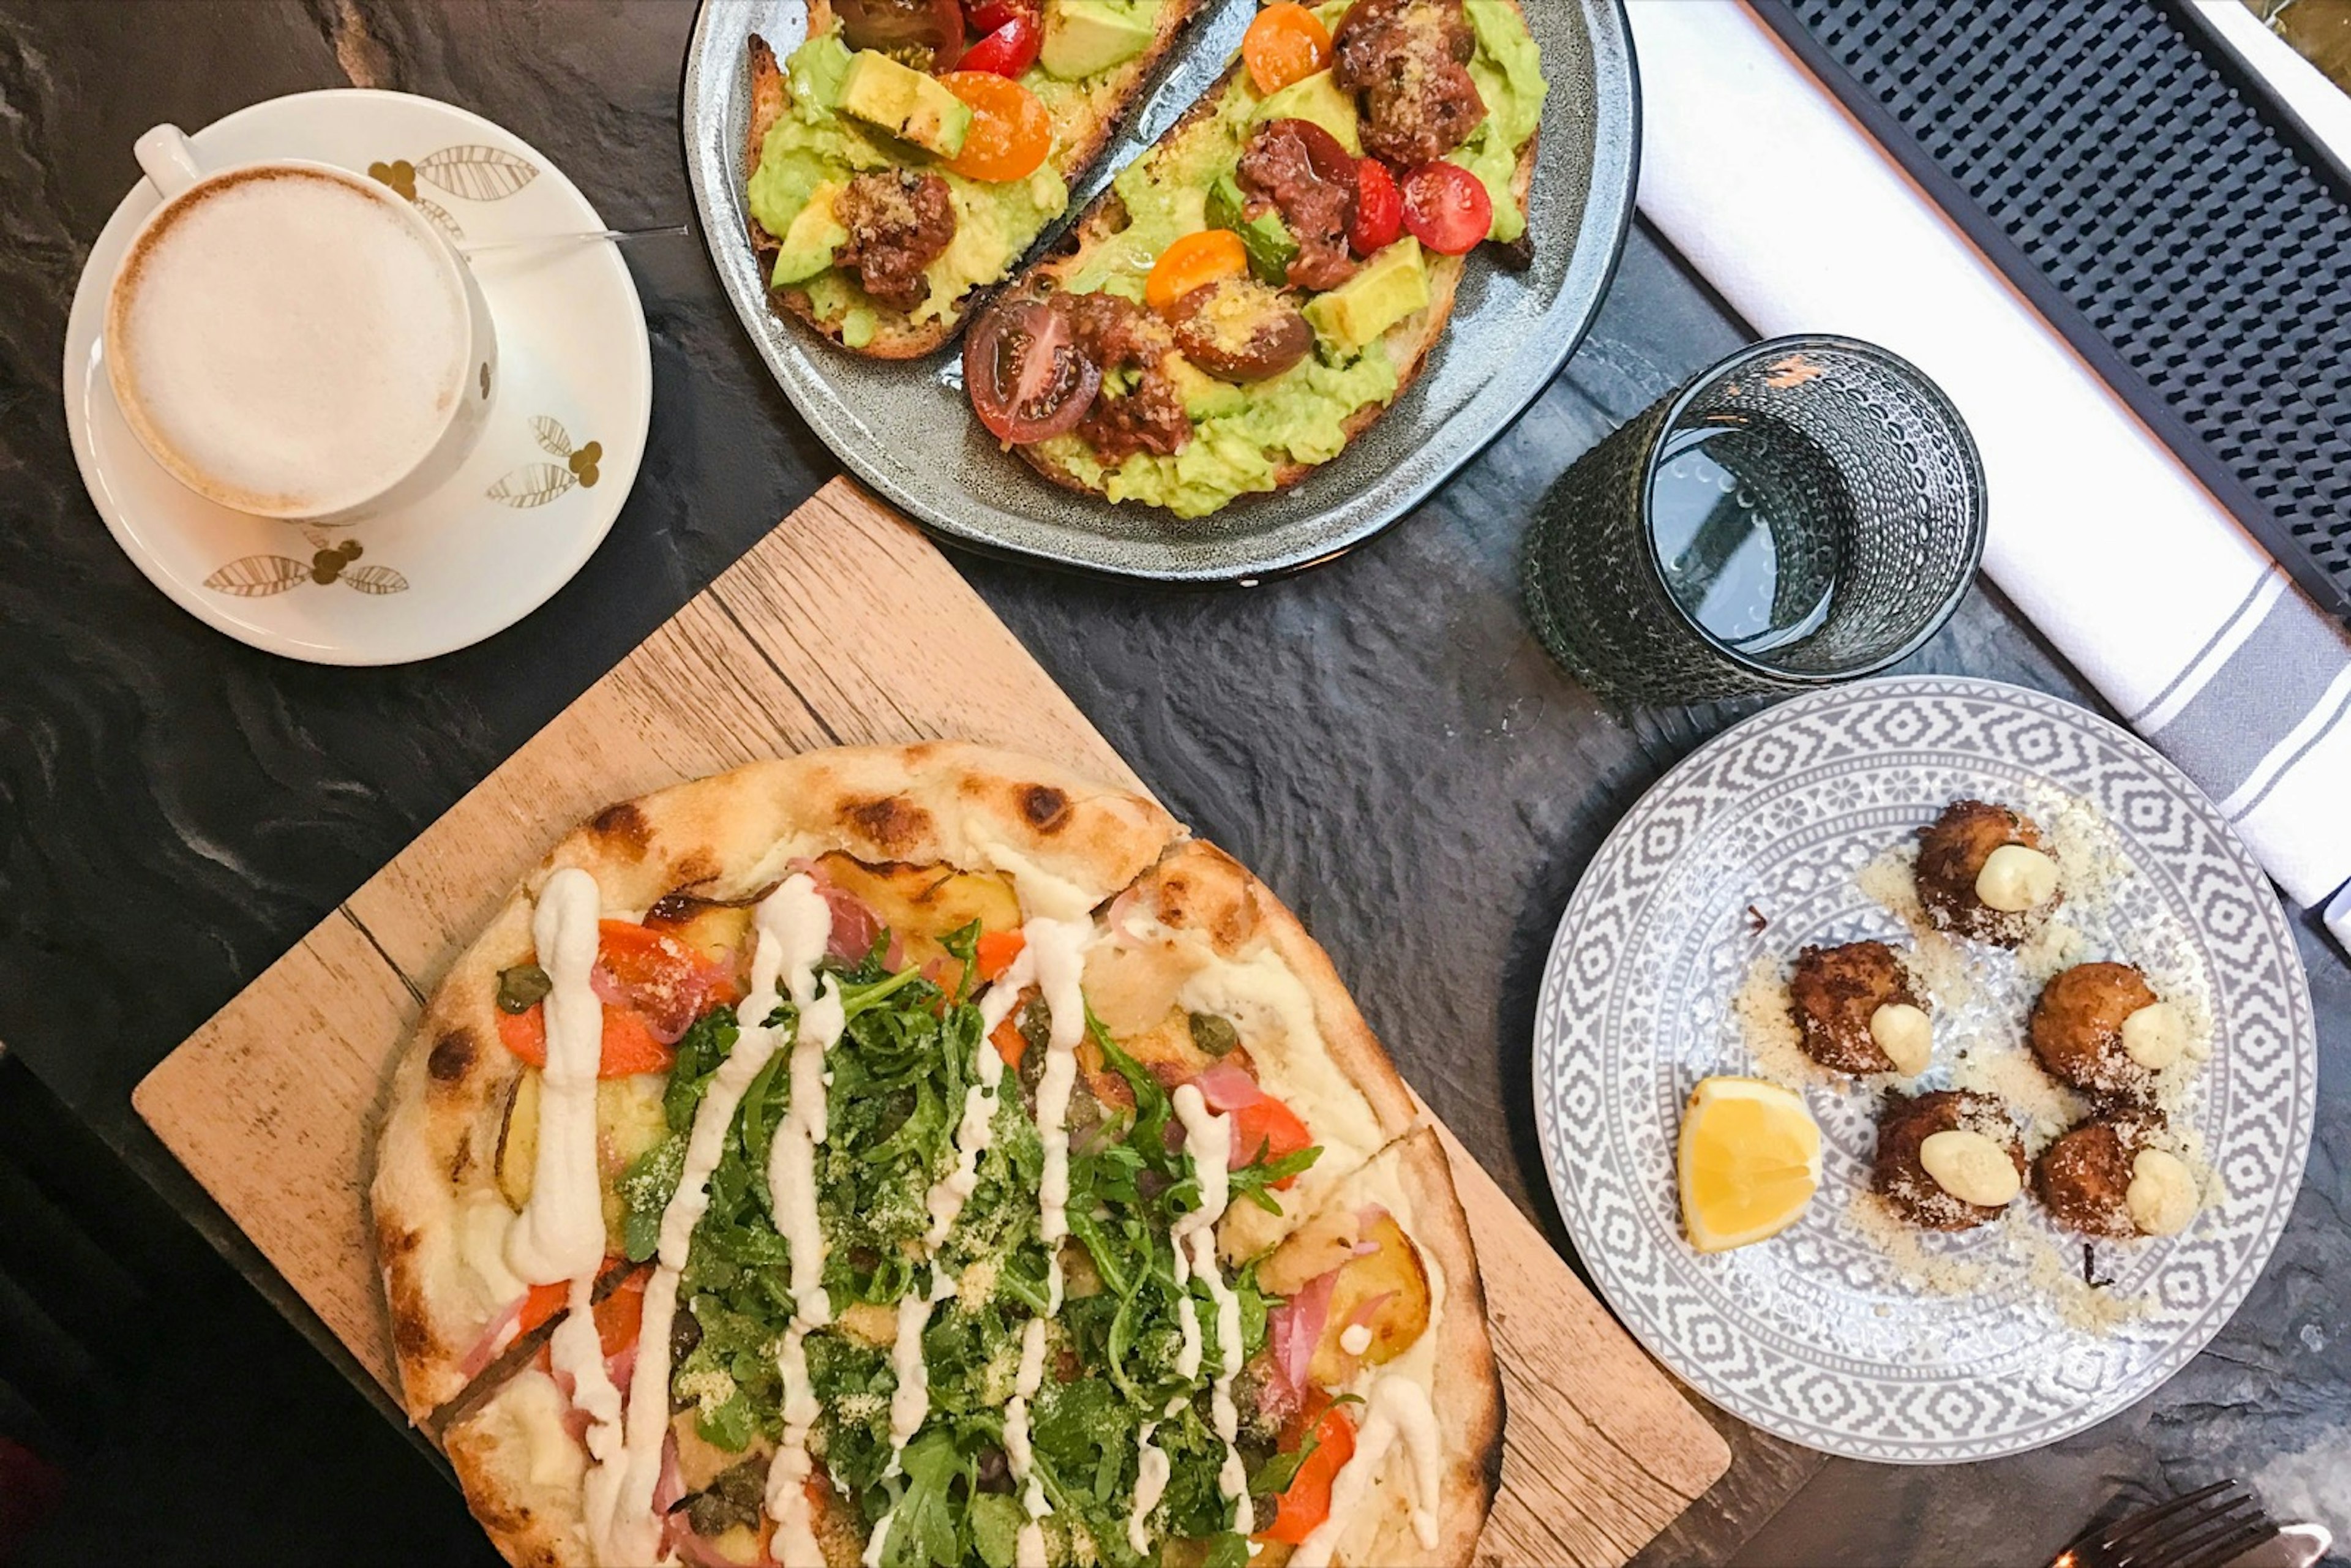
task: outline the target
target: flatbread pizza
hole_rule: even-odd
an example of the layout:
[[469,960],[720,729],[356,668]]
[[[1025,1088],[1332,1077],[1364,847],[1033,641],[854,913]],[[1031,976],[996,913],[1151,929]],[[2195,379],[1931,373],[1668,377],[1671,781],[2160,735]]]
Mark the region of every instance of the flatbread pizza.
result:
[[942,743],[812,753],[684,785],[606,810],[557,845],[447,974],[399,1064],[373,1187],[378,1251],[408,1408],[438,1427],[477,1518],[515,1563],[860,1565],[1468,1563],[1497,1480],[1501,1411],[1475,1255],[1442,1150],[1318,946],[1261,883],[1146,800],[1000,751]]

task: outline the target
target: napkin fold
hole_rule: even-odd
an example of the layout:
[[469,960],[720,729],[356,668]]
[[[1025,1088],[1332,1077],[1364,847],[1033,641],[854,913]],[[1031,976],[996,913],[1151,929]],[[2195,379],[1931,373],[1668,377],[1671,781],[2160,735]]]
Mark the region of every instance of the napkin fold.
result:
[[[1739,0],[1630,0],[1645,110],[1639,204],[1654,225],[1761,334],[1835,330],[1879,343],[1912,361],[1947,391],[1981,449],[1990,496],[1986,572],[2132,726],[2207,790],[2278,884],[2300,904],[2318,905],[2351,880],[2351,634],[2315,607],[1886,153]],[[2351,891],[2346,891],[2336,934],[2351,945]]]

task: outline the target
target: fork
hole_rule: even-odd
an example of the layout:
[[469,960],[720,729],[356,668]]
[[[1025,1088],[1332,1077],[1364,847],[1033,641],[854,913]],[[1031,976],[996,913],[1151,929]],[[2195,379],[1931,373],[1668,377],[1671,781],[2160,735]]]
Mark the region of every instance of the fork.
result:
[[2280,1527],[2265,1514],[2258,1499],[2235,1479],[2215,1483],[2131,1514],[2085,1535],[2056,1558],[2050,1568],[2218,1568],[2278,1533]]

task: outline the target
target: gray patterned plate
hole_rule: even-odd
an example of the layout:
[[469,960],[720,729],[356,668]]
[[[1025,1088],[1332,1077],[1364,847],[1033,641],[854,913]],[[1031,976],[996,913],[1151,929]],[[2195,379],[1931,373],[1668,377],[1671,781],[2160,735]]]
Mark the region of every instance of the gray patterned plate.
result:
[[[960,386],[959,346],[904,365],[860,359],[835,349],[770,309],[747,235],[740,162],[748,110],[745,37],[756,31],[783,54],[805,37],[805,0],[703,0],[685,66],[682,118],[690,180],[704,232],[724,285],[770,371],[816,433],[858,476],[929,528],[977,547],[1107,573],[1170,581],[1246,581],[1323,561],[1372,537],[1420,503],[1508,427],[1559,371],[1597,310],[1630,222],[1637,153],[1637,107],[1628,28],[1618,0],[1529,0],[1525,6],[1550,81],[1532,200],[1533,264],[1520,274],[1474,257],[1447,330],[1420,378],[1393,410],[1335,461],[1280,495],[1242,499],[1212,517],[1186,521],[1146,506],[1119,506],[1060,490],[996,446],[970,413]],[[1259,0],[1208,0],[1092,180],[1073,192],[1071,221],[1116,171],[1150,144],[1229,64]]]
[[[1649,1350],[1700,1392],[1742,1419],[1806,1446],[1861,1459],[1949,1463],[2031,1449],[2095,1424],[2138,1400],[2186,1364],[2223,1326],[2262,1270],[2300,1185],[2314,1119],[2316,1040],[2306,983],[2276,898],[2241,843],[2190,781],[2129,734],[2052,696],[1996,683],[1932,677],[1867,682],[1790,701],[1722,735],[1661,779],[1612,833],[1579,884],[1551,951],[1536,1019],[1532,1085],[1552,1187],[1581,1255],[1616,1312]],[[2105,832],[2111,887],[2090,956],[2128,956],[2194,993],[2211,1019],[2211,1054],[2189,1080],[2176,1121],[2192,1131],[2209,1171],[2203,1211],[2180,1237],[2098,1247],[2099,1289],[2083,1283],[2083,1249],[2053,1229],[2028,1196],[1997,1225],[1955,1237],[1914,1238],[1863,1218],[1876,1094],[1813,1080],[1802,1086],[1824,1137],[1824,1184],[1802,1221],[1777,1238],[1724,1254],[1698,1255],[1681,1236],[1673,1162],[1681,1105],[1696,1080],[1717,1071],[1788,1077],[1785,1062],[1758,1061],[1732,1007],[1758,955],[1789,958],[1803,945],[1903,935],[1900,923],[1857,885],[1862,870],[1956,799],[1969,795],[2043,810],[2057,800]],[[2011,957],[1982,955],[1981,965],[2007,975],[1970,1006],[2012,1032],[2032,988]],[[1949,1081],[1955,1040],[1942,1038],[1928,1086]],[[1953,1289],[1959,1269],[1980,1270],[1972,1289]],[[2103,1323],[2076,1308],[2127,1309]]]

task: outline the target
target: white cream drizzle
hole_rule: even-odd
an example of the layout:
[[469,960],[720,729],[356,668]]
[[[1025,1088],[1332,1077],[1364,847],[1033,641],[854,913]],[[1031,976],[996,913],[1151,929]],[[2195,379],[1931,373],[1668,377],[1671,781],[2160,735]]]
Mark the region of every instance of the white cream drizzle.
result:
[[676,1189],[662,1216],[654,1270],[645,1287],[638,1353],[630,1385],[624,1450],[615,1460],[623,1469],[609,1515],[600,1518],[591,1508],[588,1523],[599,1558],[607,1563],[651,1561],[659,1550],[660,1522],[651,1512],[670,1414],[670,1347],[680,1275],[686,1262],[693,1233],[709,1208],[708,1183],[723,1152],[725,1140],[752,1081],[770,1063],[781,1034],[766,1024],[781,999],[779,986],[796,890],[778,888],[755,907],[750,993],[737,1009],[737,1042],[712,1076],[692,1125]]
[[[1239,1300],[1224,1281],[1217,1254],[1215,1229],[1230,1203],[1229,1164],[1231,1124],[1230,1115],[1210,1113],[1198,1088],[1188,1082],[1173,1091],[1172,1104],[1186,1131],[1186,1152],[1192,1159],[1202,1196],[1201,1207],[1179,1218],[1170,1229],[1175,1244],[1176,1281],[1180,1289],[1195,1275],[1202,1281],[1216,1306],[1219,1366],[1211,1392],[1213,1425],[1226,1450],[1219,1470],[1219,1492],[1236,1506],[1235,1531],[1248,1536],[1254,1527],[1253,1503],[1248,1492],[1245,1466],[1237,1449],[1238,1409],[1230,1389],[1242,1366]],[[1196,1375],[1201,1358],[1196,1312],[1187,1291],[1179,1300],[1179,1318],[1184,1338],[1177,1366],[1186,1379]]]
[[1148,1553],[1150,1545],[1145,1521],[1163,1496],[1171,1474],[1171,1462],[1165,1451],[1155,1446],[1157,1421],[1144,1423],[1138,1433],[1138,1472],[1135,1490],[1126,1525],[1127,1540],[1132,1550],[1139,1555]]
[[1383,1376],[1374,1383],[1368,1398],[1365,1420],[1357,1437],[1355,1451],[1332,1481],[1329,1516],[1301,1543],[1292,1560],[1295,1568],[1328,1568],[1342,1534],[1354,1522],[1370,1490],[1385,1468],[1390,1448],[1401,1438],[1407,1457],[1407,1501],[1415,1537],[1425,1551],[1437,1546],[1441,1475],[1440,1439],[1428,1392],[1410,1377]]
[[601,1054],[602,1007],[590,982],[598,950],[601,894],[592,875],[567,866],[549,876],[534,909],[533,932],[538,959],[552,983],[544,1006],[546,1045],[532,1192],[506,1239],[506,1260],[517,1276],[531,1283],[592,1281],[602,1260],[606,1240],[597,1164],[596,1088]]
[[1037,1090],[1037,1113],[1043,1159],[1040,1186],[1040,1236],[1049,1255],[1048,1317],[1059,1314],[1065,1288],[1058,1249],[1068,1234],[1069,1159],[1068,1112],[1076,1077],[1075,1048],[1085,1035],[1085,1007],[1081,988],[1083,950],[1092,932],[1090,925],[1040,916],[1025,923],[1026,953],[1034,955],[1036,977],[1050,1016],[1049,1047]]
[[842,1002],[831,986],[820,992],[816,965],[824,956],[831,925],[831,911],[807,874],[799,873],[786,879],[766,903],[775,903],[779,968],[799,1017],[789,1065],[791,1092],[788,1111],[771,1143],[768,1176],[772,1210],[788,1244],[794,1314],[778,1352],[785,1431],[769,1468],[765,1502],[778,1526],[771,1548],[783,1568],[823,1568],[824,1558],[816,1536],[804,1486],[814,1471],[808,1441],[821,1411],[810,1385],[803,1344],[808,1333],[832,1321],[829,1298],[821,1284],[826,1249],[817,1207],[814,1154],[827,1134],[825,1056],[846,1027]]
[[593,1316],[592,1273],[570,1280],[567,1313],[549,1341],[550,1365],[572,1383],[572,1403],[590,1419],[585,1443],[591,1463],[584,1482],[584,1510],[594,1552],[601,1562],[647,1561],[658,1544],[658,1526],[649,1541],[616,1529],[625,1470],[625,1442],[622,1395],[610,1377]]

